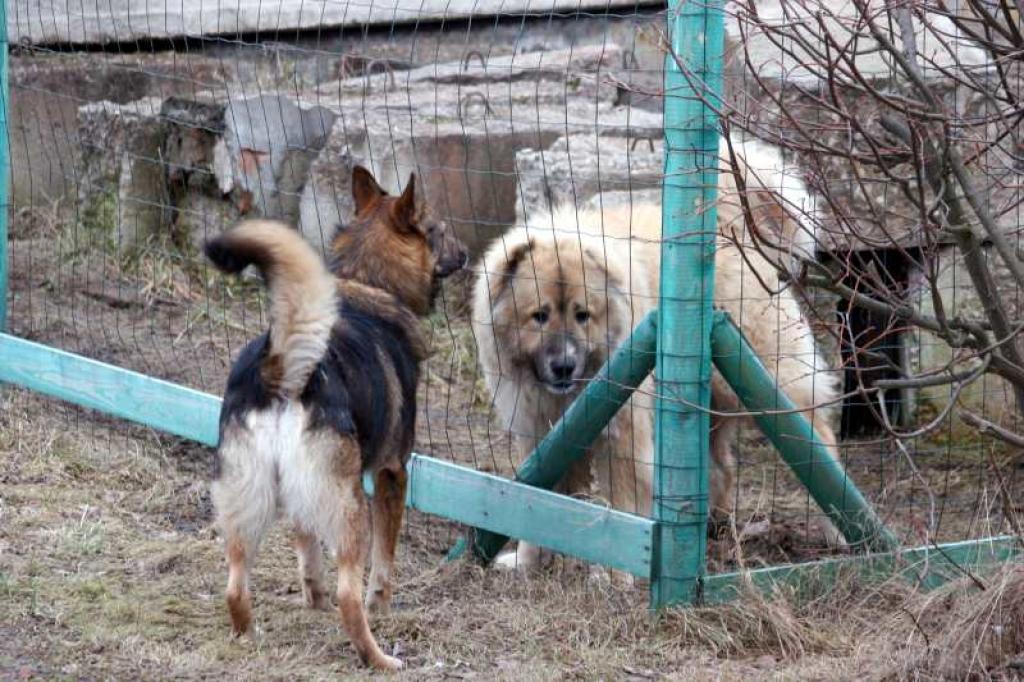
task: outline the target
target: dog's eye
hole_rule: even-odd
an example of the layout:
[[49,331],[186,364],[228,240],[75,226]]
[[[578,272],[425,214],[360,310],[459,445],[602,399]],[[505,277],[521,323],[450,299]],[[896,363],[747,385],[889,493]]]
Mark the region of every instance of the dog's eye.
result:
[[532,319],[539,324],[544,325],[547,321],[549,316],[547,311],[541,310],[535,311],[532,316]]
[[588,322],[591,316],[589,311],[584,310],[580,310],[575,313],[575,318],[578,324],[584,324]]

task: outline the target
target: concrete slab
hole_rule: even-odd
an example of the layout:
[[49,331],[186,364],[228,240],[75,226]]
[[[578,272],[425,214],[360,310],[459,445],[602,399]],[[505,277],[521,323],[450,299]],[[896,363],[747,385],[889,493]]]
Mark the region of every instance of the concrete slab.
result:
[[[210,220],[200,220],[204,211],[215,216],[251,213],[294,221],[315,246],[323,247],[338,224],[352,212],[349,181],[353,164],[369,166],[385,188],[396,193],[414,172],[419,176],[419,194],[446,216],[474,252],[516,220],[516,154],[525,149],[547,149],[557,138],[570,136],[596,144],[599,139],[661,138],[662,114],[616,104],[616,87],[602,73],[621,62],[622,50],[610,42],[597,46],[492,57],[484,63],[445,62],[418,69],[335,80],[301,92],[235,90],[227,99],[222,87],[194,94],[195,102],[154,98],[117,106],[110,102],[83,106],[79,113],[84,138],[111,140],[84,161],[92,197],[116,203],[117,238],[123,247],[167,228],[185,229],[182,239],[208,232]],[[618,158],[614,174],[629,174]],[[211,211],[218,200],[235,207]]]
[[[757,4],[758,20],[781,31],[770,34],[751,24],[746,15],[732,7],[726,23],[727,34],[733,41],[730,50],[734,59],[749,59],[763,79],[785,79],[789,83],[814,86],[823,82],[824,73],[805,67],[817,61],[800,42],[805,41],[810,45],[823,45],[826,33],[838,43],[856,50],[855,66],[867,78],[889,78],[896,70],[876,47],[877,43],[861,19],[857,3],[822,0],[791,2],[784,0],[758,0]],[[977,67],[984,66],[990,62],[985,52],[957,31],[950,19],[932,14],[928,17],[932,26],[927,27],[918,19],[914,19],[915,39],[923,62],[926,77],[941,78],[942,70],[958,64]],[[886,0],[866,0],[868,12],[877,15],[885,10]],[[889,28],[883,27],[895,44],[900,45],[899,37]],[[789,36],[799,36],[800,40],[794,40]]]
[[[649,200],[660,193],[664,167],[663,142],[660,134],[645,137],[635,132],[629,136],[599,136],[592,134],[579,134],[559,138],[548,149],[525,149],[516,154],[516,166],[518,187],[516,207],[516,224],[523,224],[538,213],[550,212],[560,205],[582,205],[627,203],[633,195],[636,201]],[[645,193],[641,198],[640,191],[657,190]]]
[[634,10],[639,6],[636,0],[388,0],[372,2],[337,0],[183,0],[173,3],[130,0],[108,0],[102,3],[69,3],[62,0],[11,0],[7,8],[8,34],[11,43],[47,44],[62,43],[98,44],[131,41],[147,38],[164,39],[172,37],[289,31],[353,26],[392,25],[503,15],[536,14],[542,15],[589,10],[604,11],[619,7]]

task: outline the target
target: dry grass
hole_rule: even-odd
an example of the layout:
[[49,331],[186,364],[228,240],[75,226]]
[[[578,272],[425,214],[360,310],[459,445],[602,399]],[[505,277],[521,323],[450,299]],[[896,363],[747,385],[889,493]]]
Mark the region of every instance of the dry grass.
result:
[[[85,414],[19,390],[4,389],[0,423],[0,676],[91,678],[245,678],[278,679],[368,676],[358,665],[333,615],[301,609],[291,553],[280,528],[265,543],[254,574],[259,629],[252,639],[231,640],[221,598],[224,569],[205,487],[211,452],[142,429]],[[409,679],[755,679],[954,679],[1012,673],[1015,657],[1024,651],[1024,571],[1015,567],[986,577],[983,592],[966,580],[929,595],[916,594],[900,583],[865,588],[852,581],[835,586],[829,595],[808,601],[783,593],[768,596],[752,593],[728,606],[670,610],[655,618],[646,609],[646,592],[587,580],[583,571],[556,571],[524,579],[463,563],[445,565],[440,561],[456,530],[449,524],[414,513],[403,536],[395,614],[374,624],[381,641],[407,659]]]
[[[267,539],[255,571],[257,635],[240,641],[230,639],[221,597],[225,575],[219,542],[211,525],[207,484],[211,451],[10,388],[0,391],[0,678],[210,678],[311,679],[365,676],[332,615],[301,609],[291,553],[280,529]],[[786,593],[748,596],[724,607],[672,610],[652,618],[642,589],[613,588],[562,561],[559,568],[525,580],[465,563],[441,564],[459,529],[443,521],[412,513],[403,536],[395,614],[374,625],[381,641],[405,658],[411,679],[931,679],[1014,675],[1021,651],[1024,580],[1016,569],[985,577],[985,591],[966,581],[930,595],[914,594],[902,583],[865,587],[850,579],[811,602]],[[124,263],[104,249],[85,249],[71,260],[57,206],[20,214],[12,229],[12,325],[17,334],[215,393],[222,387],[229,358],[262,327],[256,287],[206,279],[159,244]],[[416,449],[493,472],[513,470],[507,435],[491,427],[475,359],[475,343],[465,318],[466,280],[445,286],[444,310],[427,323],[434,354],[424,369]],[[740,530],[751,520],[766,531],[743,540],[739,553],[731,539],[712,542],[711,570],[800,560],[822,553],[804,527],[814,514],[807,497],[761,439],[742,437]],[[999,498],[991,491],[984,458],[958,459],[947,456],[921,459],[923,479],[943,496],[943,530],[953,539],[1000,532]],[[912,530],[920,525],[921,491],[895,458],[866,447],[850,449],[850,472],[896,527]],[[1024,478],[1012,479],[1015,494]]]

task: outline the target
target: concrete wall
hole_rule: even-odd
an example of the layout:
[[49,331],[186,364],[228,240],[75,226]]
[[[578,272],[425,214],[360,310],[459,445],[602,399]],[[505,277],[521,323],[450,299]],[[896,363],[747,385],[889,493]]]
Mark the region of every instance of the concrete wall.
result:
[[59,43],[122,43],[147,38],[164,39],[182,36],[270,33],[355,26],[392,25],[411,23],[434,23],[473,17],[477,19],[499,15],[575,13],[586,10],[605,11],[614,8],[637,9],[636,0],[388,0],[384,2],[353,2],[329,0],[193,0],[151,3],[134,0],[108,0],[102,3],[81,4],[50,0],[15,0],[7,4],[8,37],[12,43],[50,44]]

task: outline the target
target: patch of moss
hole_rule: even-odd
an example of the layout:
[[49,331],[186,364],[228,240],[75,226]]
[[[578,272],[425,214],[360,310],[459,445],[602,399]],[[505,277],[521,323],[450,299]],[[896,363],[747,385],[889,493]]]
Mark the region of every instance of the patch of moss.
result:
[[85,208],[81,213],[80,226],[90,233],[111,234],[116,231],[118,216],[118,199],[116,191],[111,188],[98,194]]

